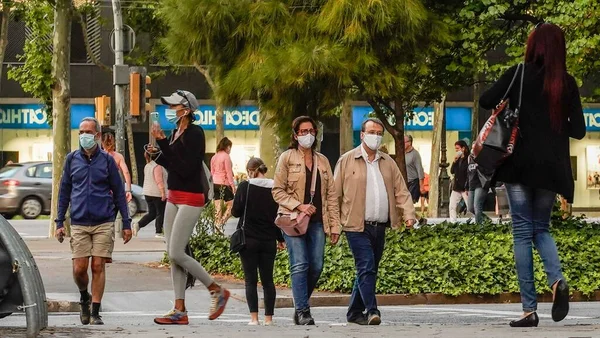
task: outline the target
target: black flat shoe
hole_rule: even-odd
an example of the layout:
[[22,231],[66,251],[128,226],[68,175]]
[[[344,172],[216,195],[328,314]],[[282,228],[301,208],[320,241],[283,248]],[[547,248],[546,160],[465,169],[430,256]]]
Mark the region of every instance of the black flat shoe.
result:
[[556,322],[562,321],[567,315],[569,311],[569,288],[567,284],[564,280],[559,280],[556,289],[552,309],[552,319]]
[[539,318],[536,312],[533,312],[527,316],[522,318],[518,320],[511,321],[509,325],[512,327],[537,327],[539,323]]

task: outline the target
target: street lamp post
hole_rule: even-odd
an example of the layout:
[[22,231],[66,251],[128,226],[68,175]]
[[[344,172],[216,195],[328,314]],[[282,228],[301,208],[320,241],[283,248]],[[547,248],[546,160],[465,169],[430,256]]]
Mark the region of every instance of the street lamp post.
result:
[[448,219],[449,215],[450,179],[447,168],[448,168],[449,164],[447,160],[447,153],[446,149],[447,145],[446,134],[446,120],[447,116],[446,114],[445,97],[441,101],[443,118],[442,122],[441,141],[441,158],[440,163],[439,186],[438,218],[439,217]]

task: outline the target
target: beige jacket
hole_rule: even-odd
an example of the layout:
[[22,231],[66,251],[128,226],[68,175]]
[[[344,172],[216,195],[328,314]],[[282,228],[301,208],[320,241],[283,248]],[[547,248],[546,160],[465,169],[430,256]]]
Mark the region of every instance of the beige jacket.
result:
[[[363,232],[366,202],[366,187],[367,167],[360,148],[362,145],[346,153],[339,159],[335,169],[335,186],[338,193],[341,217],[342,230],[350,232]],[[380,157],[378,161],[380,170],[386,187],[390,213],[389,217],[392,228],[399,228],[404,220],[416,219],[414,206],[411,196],[404,179],[395,161],[387,154],[378,151]]]
[[[274,199],[279,205],[278,213],[292,213],[299,205],[303,204],[306,180],[306,172],[303,151],[296,149],[291,149],[284,152],[280,157],[277,166],[274,179],[274,185],[272,192]],[[318,169],[321,179],[322,209],[324,230],[326,234],[340,234],[341,230],[339,217],[338,198],[336,193],[333,175],[328,159],[322,154],[315,152],[318,159]]]

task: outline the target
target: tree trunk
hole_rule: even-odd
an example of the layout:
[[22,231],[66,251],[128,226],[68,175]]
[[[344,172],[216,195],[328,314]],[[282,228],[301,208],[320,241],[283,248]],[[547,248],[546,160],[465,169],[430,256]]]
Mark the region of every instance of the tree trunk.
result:
[[3,71],[3,64],[5,56],[6,48],[8,41],[8,26],[10,19],[11,1],[2,0],[2,14],[0,28],[0,82],[2,77]]
[[395,114],[396,122],[394,128],[396,132],[393,134],[395,143],[395,152],[396,156],[395,160],[402,174],[406,184],[408,185],[407,171],[405,158],[404,139],[404,128],[405,112],[403,108],[401,100],[395,100]]
[[277,134],[273,126],[267,124],[268,116],[269,112],[261,109],[259,117],[260,119],[259,144],[259,151],[260,157],[266,165],[268,169],[266,176],[270,178],[274,177],[277,155],[276,149],[273,147],[277,145]]
[[473,96],[472,120],[472,135],[471,139],[472,141],[471,143],[472,145],[479,132],[479,98],[481,93],[481,87],[479,81],[479,74],[474,75]]
[[438,217],[439,184],[439,172],[440,164],[441,144],[443,116],[443,104],[436,102],[434,105],[434,116],[432,144],[432,150],[429,177],[430,186],[428,208],[428,217],[433,218]]
[[[52,194],[51,219],[49,229],[50,238],[55,236],[55,225],[54,220],[57,216],[59,188],[63,173],[63,169],[66,156],[70,151],[70,137],[71,133],[70,124],[70,57],[72,10],[72,0],[58,0],[55,2],[54,25],[52,68],[53,85],[52,89],[53,103],[53,155]],[[66,227],[67,235],[71,231],[67,223]]]
[[[221,103],[220,104],[220,100],[216,100],[216,139],[217,145],[221,139],[225,137],[224,132],[224,109]],[[214,93],[214,88],[213,91]]]
[[342,155],[349,151],[353,148],[353,133],[352,108],[350,104],[349,100],[345,100],[343,104],[340,119],[340,155]]
[[131,183],[138,185],[138,170],[136,157],[135,152],[134,140],[131,120],[128,117],[126,120],[126,128],[128,148],[129,155],[131,168],[130,173],[131,171]]

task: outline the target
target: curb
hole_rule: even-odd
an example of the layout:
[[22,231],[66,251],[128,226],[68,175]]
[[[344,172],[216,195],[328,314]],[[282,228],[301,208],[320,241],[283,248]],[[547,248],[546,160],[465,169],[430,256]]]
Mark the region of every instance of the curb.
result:
[[[504,293],[497,295],[478,295],[468,294],[456,296],[451,296],[438,293],[429,293],[416,295],[404,294],[377,295],[377,301],[378,305],[387,306],[412,305],[431,305],[454,304],[483,304],[506,303],[521,303],[520,293]],[[322,296],[313,296],[310,300],[310,305],[316,307],[348,306],[350,299],[350,294],[338,294],[340,295]],[[581,292],[578,291],[571,293],[570,302],[600,301],[600,291],[595,291],[591,296],[585,296]],[[289,296],[277,296],[275,303],[275,308],[293,308],[293,298]],[[538,302],[548,303],[552,302],[552,293],[546,293],[538,296]],[[244,295],[232,294],[232,298],[246,303]],[[261,296],[259,300],[259,307],[263,308],[265,299]]]
[[78,302],[71,301],[53,300],[47,300],[48,311],[49,313],[64,312],[78,312],[80,311],[80,307]]

